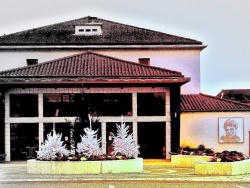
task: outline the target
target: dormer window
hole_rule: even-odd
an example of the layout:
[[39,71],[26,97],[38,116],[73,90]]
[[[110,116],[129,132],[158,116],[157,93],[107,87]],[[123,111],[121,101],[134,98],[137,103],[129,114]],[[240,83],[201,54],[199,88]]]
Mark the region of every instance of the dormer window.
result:
[[100,23],[85,23],[87,24],[76,26],[75,27],[75,35],[102,35],[102,24]]

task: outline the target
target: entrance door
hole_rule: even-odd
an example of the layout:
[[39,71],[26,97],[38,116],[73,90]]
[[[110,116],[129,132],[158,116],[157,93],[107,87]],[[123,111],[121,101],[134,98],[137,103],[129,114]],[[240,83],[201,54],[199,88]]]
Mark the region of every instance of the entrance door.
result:
[[112,147],[113,139],[112,134],[115,135],[116,135],[117,132],[116,123],[107,123],[106,126],[106,144],[107,142],[106,148],[106,152],[108,156],[113,150],[113,145]]
[[39,141],[38,140],[38,124],[34,123],[20,123],[16,124],[11,124],[11,160],[25,160],[28,158],[35,158],[36,156],[36,152],[34,152],[38,150]]
[[138,143],[140,147],[140,157],[144,158],[145,159],[161,159],[165,158],[165,137],[166,137],[165,133],[166,129],[165,126],[165,122],[147,122],[145,123],[138,123]]

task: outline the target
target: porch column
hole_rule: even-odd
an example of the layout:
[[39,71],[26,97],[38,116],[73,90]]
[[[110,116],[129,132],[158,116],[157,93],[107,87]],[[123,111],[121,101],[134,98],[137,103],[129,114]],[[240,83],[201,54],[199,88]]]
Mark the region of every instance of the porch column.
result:
[[169,153],[171,150],[171,133],[170,135],[171,131],[171,128],[169,120],[167,123],[166,121],[166,159],[170,159],[171,157]]
[[106,152],[106,144],[107,146],[106,137],[106,122],[102,122],[101,124],[101,128],[102,134],[101,132],[102,142],[102,149],[105,154]]
[[137,119],[137,93],[132,93],[132,114],[134,119]]
[[136,146],[138,143],[138,127],[137,129],[138,125],[137,127],[137,122],[133,122],[133,141],[134,139]]
[[9,122],[10,114],[10,104],[9,95],[7,92],[5,95],[5,130],[4,128],[5,132],[5,154],[7,154],[6,159],[5,157],[6,161],[10,161],[11,157],[11,149],[10,146],[11,148],[10,134],[11,136],[10,131],[10,123],[6,123]]
[[137,123],[137,93],[132,93],[132,107],[133,123],[133,140],[134,140],[137,145],[138,143],[138,130],[137,126],[138,128]]
[[165,112],[166,112],[165,116],[167,117],[166,120],[167,118],[166,125],[166,135],[165,133],[166,137],[166,151],[165,149],[166,153],[166,159],[170,159],[170,157],[171,157],[169,153],[171,150],[171,123],[170,118],[171,120],[170,113],[170,92],[168,89],[165,94]]
[[11,157],[11,153],[10,150],[11,152],[10,143],[10,125],[9,123],[5,123],[5,154],[7,154],[6,159],[6,161],[10,161]]
[[43,122],[40,122],[40,121],[43,117],[43,93],[39,93],[38,96],[38,107],[39,123],[39,150],[41,149],[41,145],[44,141],[44,131]]

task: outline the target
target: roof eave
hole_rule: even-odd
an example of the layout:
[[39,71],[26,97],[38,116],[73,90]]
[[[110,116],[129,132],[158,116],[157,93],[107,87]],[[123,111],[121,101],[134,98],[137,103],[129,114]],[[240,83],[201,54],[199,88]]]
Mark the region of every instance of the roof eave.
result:
[[190,78],[182,77],[174,77],[172,78],[157,79],[153,78],[152,79],[142,78],[134,79],[118,78],[114,79],[108,78],[92,78],[88,79],[76,78],[55,78],[43,78],[45,79],[37,78],[29,78],[31,79],[25,78],[16,78],[11,80],[10,78],[4,80],[0,78],[0,85],[19,85],[17,84],[24,85],[31,85],[35,84],[40,85],[51,85],[55,84],[58,85],[79,84],[177,84],[182,85],[190,81],[191,80]]
[[161,49],[178,50],[176,49],[185,50],[202,50],[206,48],[208,46],[204,45],[197,45],[199,44],[191,45],[187,45],[183,44],[179,45],[166,45],[162,44],[156,45],[147,44],[143,44],[137,45],[139,44],[131,45],[132,44],[125,45],[127,44],[119,45],[107,45],[103,44],[97,45],[80,45],[82,44],[76,45],[53,45],[55,44],[49,45],[5,45],[7,44],[1,45],[0,43],[0,50],[14,50],[18,49],[23,50],[28,50],[47,49],[58,49],[58,50],[62,49],[66,50],[64,49]]

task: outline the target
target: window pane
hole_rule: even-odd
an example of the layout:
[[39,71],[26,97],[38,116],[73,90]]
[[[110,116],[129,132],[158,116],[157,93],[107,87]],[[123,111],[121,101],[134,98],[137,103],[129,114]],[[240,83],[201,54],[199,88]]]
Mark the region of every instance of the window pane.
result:
[[130,94],[92,94],[92,95],[85,96],[89,103],[89,107],[90,113],[94,115],[96,114],[100,116],[117,116],[126,115],[132,112],[132,95]]
[[138,93],[137,98],[138,112],[138,116],[164,116],[165,114],[165,97],[164,93]]
[[44,117],[54,117],[56,116],[61,117],[78,116],[82,116],[86,117],[89,113],[95,116],[118,116],[131,114],[132,110],[132,94],[44,94]]
[[43,98],[44,104],[43,102],[44,110],[44,117],[64,117],[75,116],[76,114],[74,104],[74,95],[72,94],[44,94],[44,100]]
[[10,117],[38,117],[38,96],[34,94],[11,94],[10,97]]

